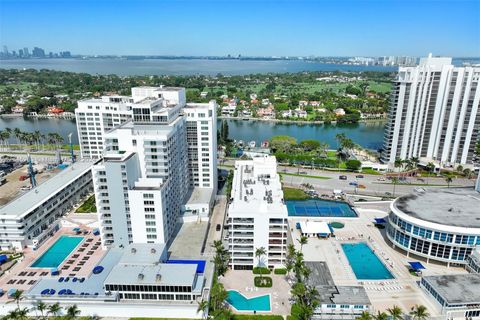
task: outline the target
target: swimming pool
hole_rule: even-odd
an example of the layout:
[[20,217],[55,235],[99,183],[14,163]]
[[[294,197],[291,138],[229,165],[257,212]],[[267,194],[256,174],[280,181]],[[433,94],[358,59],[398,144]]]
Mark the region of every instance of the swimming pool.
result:
[[344,202],[319,199],[311,199],[307,200],[287,200],[286,203],[288,211],[288,216],[323,217],[343,217],[347,218],[354,217],[359,217],[356,213],[350,206],[350,205]]
[[251,298],[247,298],[242,294],[235,290],[228,290],[228,296],[226,301],[238,311],[271,311],[270,302],[270,295],[264,295]]
[[344,252],[357,279],[360,280],[378,280],[393,279],[393,276],[368,245],[364,242],[359,242],[361,243],[345,244],[341,245]]
[[73,236],[67,236],[63,235],[41,256],[36,260],[34,262],[30,267],[43,268],[57,268],[72,252],[79,244],[83,239],[83,237]]

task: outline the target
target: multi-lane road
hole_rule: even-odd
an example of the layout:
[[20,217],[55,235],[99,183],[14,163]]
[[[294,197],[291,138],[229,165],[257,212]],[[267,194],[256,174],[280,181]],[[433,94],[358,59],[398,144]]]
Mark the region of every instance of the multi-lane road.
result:
[[[279,166],[277,171],[282,175],[283,181],[286,185],[299,186],[307,183],[313,186],[317,191],[331,195],[333,190],[341,190],[346,193],[351,194],[357,193],[358,194],[376,196],[382,197],[387,196],[391,197],[410,193],[416,188],[429,188],[448,187],[445,179],[441,177],[432,177],[419,179],[407,177],[405,182],[399,183],[395,185],[382,175],[361,174],[364,178],[358,178],[359,173],[343,172],[336,172],[304,168],[299,168]],[[462,186],[474,186],[475,179],[454,179],[450,185],[451,187]],[[226,166],[229,168],[234,165],[234,161],[229,160],[221,162],[221,166]],[[357,188],[349,183],[354,182],[366,188]],[[341,175],[347,176],[347,180],[340,180]],[[327,179],[319,178],[320,176]]]

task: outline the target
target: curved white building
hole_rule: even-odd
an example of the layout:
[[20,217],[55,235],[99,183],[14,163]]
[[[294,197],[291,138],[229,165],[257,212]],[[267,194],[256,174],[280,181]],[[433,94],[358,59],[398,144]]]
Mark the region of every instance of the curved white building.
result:
[[471,188],[448,188],[444,189],[435,189],[399,197],[391,205],[391,212],[388,219],[387,236],[394,246],[405,250],[408,256],[412,254],[426,258],[427,262],[431,259],[449,264],[465,264],[465,260],[480,243],[480,194]]

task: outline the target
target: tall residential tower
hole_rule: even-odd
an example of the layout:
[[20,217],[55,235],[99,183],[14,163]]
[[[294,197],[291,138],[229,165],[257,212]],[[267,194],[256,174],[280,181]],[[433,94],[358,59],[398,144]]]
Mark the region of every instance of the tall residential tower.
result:
[[384,149],[382,153],[382,161],[392,163],[398,158],[403,159],[416,157],[421,160],[438,162],[443,165],[472,164],[475,146],[479,135],[480,119],[479,103],[480,99],[480,67],[456,67],[452,65],[452,58],[429,56],[420,60],[419,66],[413,67],[400,67],[391,98],[391,106],[384,138]]
[[[157,87],[132,87],[132,97],[117,96],[79,101],[79,107],[76,111],[77,120],[87,122],[79,125],[79,135],[81,139],[82,156],[103,158],[93,169],[93,177],[99,218],[101,225],[103,246],[126,246],[131,243],[167,243],[171,238],[179,218],[187,216],[195,218],[208,217],[217,188],[216,148],[216,103],[213,101],[207,104],[186,104],[184,88]],[[204,205],[199,205],[197,199],[194,210],[190,205],[190,197],[201,194]]]

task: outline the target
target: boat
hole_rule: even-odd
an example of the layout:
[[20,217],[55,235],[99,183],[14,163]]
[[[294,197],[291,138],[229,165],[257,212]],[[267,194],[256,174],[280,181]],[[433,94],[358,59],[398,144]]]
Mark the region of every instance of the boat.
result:
[[269,142],[270,141],[266,140],[262,142],[261,145],[262,148],[268,148],[269,146]]
[[244,141],[243,140],[239,140],[237,144],[239,148],[240,147],[243,147],[244,145]]
[[251,148],[255,148],[256,146],[256,142],[252,140],[252,141],[249,142],[249,147]]

